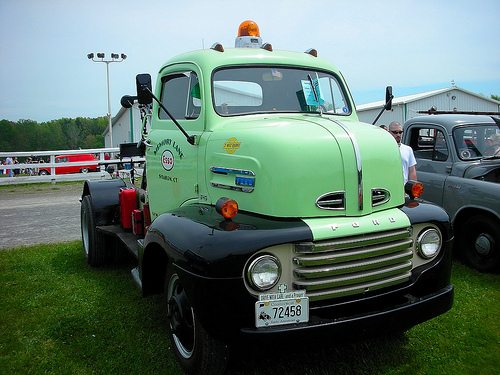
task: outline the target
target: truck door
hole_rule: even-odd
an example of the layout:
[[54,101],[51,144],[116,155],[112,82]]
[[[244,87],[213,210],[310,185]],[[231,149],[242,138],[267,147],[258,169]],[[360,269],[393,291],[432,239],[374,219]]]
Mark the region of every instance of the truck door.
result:
[[[185,136],[177,127],[167,114],[157,104],[153,108],[153,118],[150,132],[147,136],[149,145],[146,152],[147,163],[146,170],[150,208],[153,219],[159,215],[169,210],[180,206],[189,201],[198,199],[197,188],[198,146],[189,144]],[[198,79],[198,73],[188,66],[174,66],[162,71],[157,83],[160,87],[159,97],[169,112],[178,122],[189,135],[200,136],[204,128],[200,83]]]
[[424,192],[422,198],[443,206],[443,194],[445,182],[451,171],[452,164],[452,155],[450,155],[450,149],[447,138],[443,129],[426,125],[414,125],[407,130],[408,133],[406,138],[407,144],[412,147],[417,163],[416,167],[418,180],[424,184]]

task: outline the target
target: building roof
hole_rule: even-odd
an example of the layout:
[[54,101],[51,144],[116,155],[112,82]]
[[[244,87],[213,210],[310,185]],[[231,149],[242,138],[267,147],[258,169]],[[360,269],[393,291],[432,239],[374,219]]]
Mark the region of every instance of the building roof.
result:
[[[392,104],[394,106],[410,103],[419,100],[440,94],[455,90],[457,90],[479,98],[485,100],[492,102],[500,106],[500,101],[495,100],[487,97],[483,95],[472,92],[464,89],[457,86],[451,86],[451,87],[410,95],[398,97],[394,97]],[[378,108],[382,108],[385,104],[385,100],[373,102],[359,105],[355,106],[358,111],[362,110],[366,110]]]

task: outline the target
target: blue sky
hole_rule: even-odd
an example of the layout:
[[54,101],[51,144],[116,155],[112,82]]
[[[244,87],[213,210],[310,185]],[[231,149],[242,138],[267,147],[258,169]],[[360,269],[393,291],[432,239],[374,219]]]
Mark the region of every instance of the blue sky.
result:
[[439,1],[367,1],[363,0],[341,1],[252,0],[246,4],[242,1],[166,0],[157,1],[103,0],[96,1],[52,0],[0,0],[0,118],[9,120],[30,119],[40,122],[66,117],[98,117],[107,114],[106,64],[92,62],[86,58],[89,52],[124,53],[129,57],[123,62],[110,64],[112,115],[118,113],[120,96],[135,92],[135,74],[150,72],[155,79],[159,66],[169,58],[186,51],[209,47],[216,41],[227,47],[233,46],[239,24],[248,18],[258,23],[263,41],[272,43],[275,49],[299,51],[315,48],[320,55],[330,60],[341,70],[349,85],[357,105],[384,99],[384,87],[392,84],[395,97],[452,86],[451,81],[464,89],[489,96],[500,94],[500,1]]

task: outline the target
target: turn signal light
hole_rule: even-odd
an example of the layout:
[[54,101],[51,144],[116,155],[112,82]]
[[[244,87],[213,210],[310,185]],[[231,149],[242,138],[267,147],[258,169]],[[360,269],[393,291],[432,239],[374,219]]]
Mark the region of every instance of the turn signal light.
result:
[[238,205],[236,201],[225,197],[221,197],[217,202],[215,208],[216,206],[216,211],[220,214],[226,219],[230,219],[234,217],[238,212]]
[[239,27],[238,33],[238,37],[247,36],[260,36],[260,33],[258,25],[254,22],[249,20],[242,22]]
[[405,187],[405,191],[412,199],[415,198],[420,197],[423,193],[424,188],[423,187],[422,183],[415,181],[410,180],[406,183]]

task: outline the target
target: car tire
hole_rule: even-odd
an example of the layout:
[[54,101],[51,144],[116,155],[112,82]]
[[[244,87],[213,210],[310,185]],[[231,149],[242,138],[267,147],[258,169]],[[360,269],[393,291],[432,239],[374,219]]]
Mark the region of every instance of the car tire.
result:
[[79,170],[81,171],[80,172],[85,174],[89,172],[89,168],[83,168]]
[[459,236],[459,250],[461,257],[467,265],[481,272],[498,272],[500,269],[500,225],[498,221],[487,216],[481,215],[477,215],[468,219],[461,228]]
[[172,265],[168,265],[166,273],[164,294],[166,305],[168,329],[169,337],[176,357],[180,365],[185,372],[191,374],[222,374],[226,369],[229,357],[229,345],[213,338],[206,332],[199,322],[194,311],[189,302],[186,294],[178,275],[174,270]]
[[41,176],[44,175],[49,175],[50,173],[46,170],[43,169],[39,171],[39,175]]
[[83,196],[81,207],[81,228],[83,248],[85,258],[88,264],[94,267],[98,267],[104,265],[106,261],[105,238],[103,234],[98,232],[96,228],[96,218],[94,206],[90,195]]

